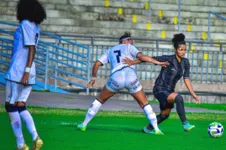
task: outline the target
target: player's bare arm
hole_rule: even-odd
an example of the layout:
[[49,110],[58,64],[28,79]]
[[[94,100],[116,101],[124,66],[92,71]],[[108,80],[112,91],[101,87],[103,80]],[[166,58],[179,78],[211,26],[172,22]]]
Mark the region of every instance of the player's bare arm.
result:
[[143,53],[138,53],[137,56],[138,59],[139,57],[139,60],[131,60],[128,58],[124,59],[123,62],[129,65],[129,66],[142,63],[143,62],[148,62],[158,65],[162,65],[160,66],[165,67],[169,65],[169,63],[167,62],[160,62],[148,56],[141,54]]
[[96,61],[94,65],[93,64],[92,73],[92,77],[90,81],[86,86],[88,88],[92,87],[95,83],[95,80],[97,76],[96,77],[97,71],[98,71],[100,66],[102,66],[102,63],[100,61]]
[[28,46],[28,51],[29,51],[28,53],[28,57],[25,71],[21,80],[21,83],[24,85],[26,85],[28,81],[29,77],[30,70],[33,62],[34,61],[35,53],[36,51],[35,46]]
[[142,61],[138,59],[139,60],[130,60],[130,59],[126,57],[126,58],[121,61],[124,63],[129,65],[127,66],[129,66],[142,63]]
[[200,99],[199,98],[195,93],[192,86],[189,78],[185,78],[184,81],[185,84],[187,88],[197,103],[200,103]]

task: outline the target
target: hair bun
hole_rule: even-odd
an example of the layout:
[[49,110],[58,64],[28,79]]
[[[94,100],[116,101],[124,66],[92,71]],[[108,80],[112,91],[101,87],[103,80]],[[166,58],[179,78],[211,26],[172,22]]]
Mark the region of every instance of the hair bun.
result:
[[124,34],[126,36],[131,37],[131,33],[129,31],[125,31]]
[[180,34],[175,34],[173,39],[172,40],[173,43],[177,43],[185,40],[185,35],[182,33],[178,33]]

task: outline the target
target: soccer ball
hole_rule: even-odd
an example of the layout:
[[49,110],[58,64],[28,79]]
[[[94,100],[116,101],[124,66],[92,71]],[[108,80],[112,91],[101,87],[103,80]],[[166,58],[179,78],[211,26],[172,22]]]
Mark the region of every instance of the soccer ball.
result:
[[216,138],[217,137],[221,137],[223,134],[224,129],[222,124],[221,124],[217,122],[215,122],[211,123],[208,127],[208,134],[212,137]]

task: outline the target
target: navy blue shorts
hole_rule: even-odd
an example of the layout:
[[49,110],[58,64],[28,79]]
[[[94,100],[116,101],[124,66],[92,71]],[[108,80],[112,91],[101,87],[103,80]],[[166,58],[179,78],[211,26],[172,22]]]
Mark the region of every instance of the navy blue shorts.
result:
[[160,103],[160,107],[161,111],[169,108],[171,109],[174,108],[174,101],[173,103],[169,103],[167,100],[168,96],[172,93],[174,92],[174,91],[166,89],[159,87],[154,87],[153,89],[153,93],[155,97],[159,102]]

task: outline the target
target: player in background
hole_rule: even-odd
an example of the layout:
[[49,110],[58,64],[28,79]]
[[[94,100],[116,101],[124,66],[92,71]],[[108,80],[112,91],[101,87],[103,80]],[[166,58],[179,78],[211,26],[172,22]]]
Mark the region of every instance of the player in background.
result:
[[[189,131],[195,127],[195,126],[190,124],[187,120],[185,113],[184,103],[183,98],[180,94],[175,92],[175,88],[176,84],[180,79],[183,75],[185,85],[197,103],[200,103],[200,100],[193,90],[189,77],[190,67],[189,59],[185,58],[186,50],[186,45],[185,38],[184,34],[180,33],[181,34],[175,34],[173,39],[172,40],[173,45],[175,49],[175,54],[173,55],[165,55],[161,56],[153,57],[152,58],[158,61],[163,62],[167,61],[170,64],[166,67],[162,67],[161,71],[155,82],[154,88],[153,89],[153,93],[157,100],[159,101],[160,105],[161,112],[157,117],[158,124],[159,124],[168,118],[170,114],[171,110],[174,106],[174,101],[176,104],[176,110],[181,120],[184,131]],[[138,60],[133,61],[127,58],[122,61],[130,66],[131,65],[142,63],[142,61]],[[148,133],[152,133],[153,127],[150,123],[148,126],[143,128],[143,132]]]
[[94,101],[91,105],[87,112],[85,119],[82,123],[77,126],[80,130],[85,131],[88,124],[91,120],[97,113],[102,105],[110,98],[116,94],[120,89],[126,88],[130,94],[134,97],[140,106],[143,110],[150,123],[153,127],[152,134],[163,134],[159,129],[157,125],[156,115],[153,111],[151,106],[148,102],[141,85],[136,75],[135,66],[129,66],[121,61],[127,57],[131,59],[136,58],[159,65],[166,66],[168,62],[159,62],[139,52],[137,48],[128,43],[132,43],[131,39],[130,34],[126,33],[120,37],[119,42],[120,44],[113,47],[107,50],[95,63],[92,70],[92,77],[91,81],[87,85],[88,88],[94,85],[96,78],[97,72],[100,66],[109,63],[111,64],[111,74],[109,79],[106,83],[100,94]]
[[46,18],[46,13],[43,7],[38,0],[19,0],[16,7],[17,11],[17,19],[20,23],[14,34],[14,43],[12,52],[12,56],[9,69],[5,77],[6,81],[6,91],[5,108],[9,116],[11,122],[11,126],[14,134],[16,138],[17,150],[29,150],[29,148],[26,144],[23,136],[21,119],[23,120],[28,130],[32,137],[33,143],[32,150],[39,150],[43,143],[43,142],[38,135],[32,116],[26,108],[26,102],[29,95],[32,89],[32,85],[35,84],[36,71],[35,66],[34,60],[36,48],[40,34],[38,25]]

